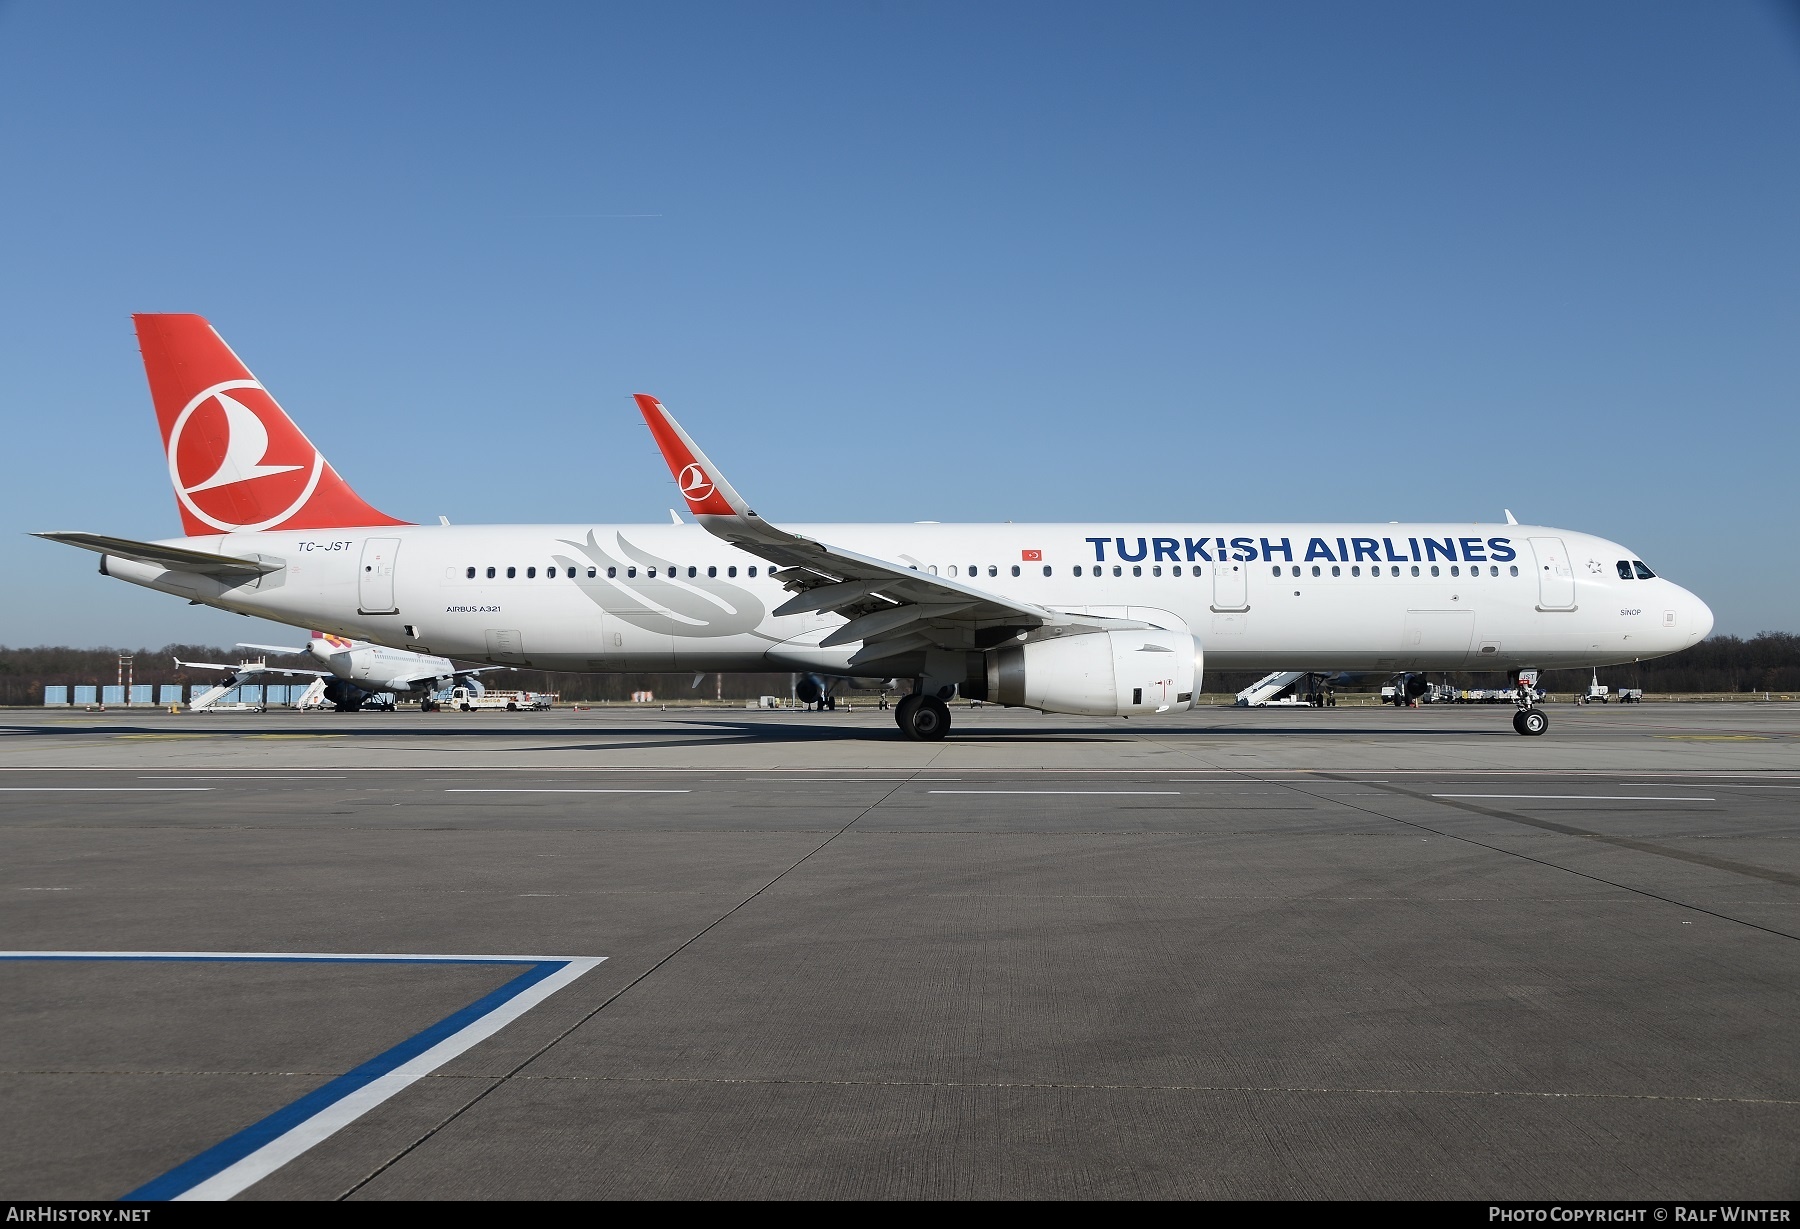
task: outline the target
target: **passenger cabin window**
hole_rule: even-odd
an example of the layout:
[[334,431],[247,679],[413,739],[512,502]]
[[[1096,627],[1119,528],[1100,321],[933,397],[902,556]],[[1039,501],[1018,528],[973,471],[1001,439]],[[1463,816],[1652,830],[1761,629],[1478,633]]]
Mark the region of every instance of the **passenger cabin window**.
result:
[[747,576],[754,579],[757,575],[757,567],[754,565],[750,565],[747,570]]
[[1655,578],[1656,574],[1641,561],[1633,560],[1633,565],[1637,578],[1642,579],[1648,579]]
[[1519,569],[1517,565],[1511,565],[1509,571],[1511,576],[1516,577],[1519,575]]
[[989,565],[987,569],[987,573],[990,577],[994,577],[998,575],[998,569],[996,565]]
[[[1181,565],[1174,565],[1171,570],[1172,576],[1179,577],[1183,574]],[[1046,569],[1046,574],[1048,574],[1048,569]]]
[[707,574],[709,578],[716,578],[717,574],[717,566],[708,565]]
[[495,578],[496,574],[496,568],[492,566],[486,567],[486,577],[490,579]]
[[1083,575],[1083,565],[1075,565],[1072,570],[1074,576],[1079,577]]
[[616,578],[617,574],[617,570],[616,566],[609,566],[607,569],[607,576],[610,580]]
[[506,570],[506,578],[511,579],[516,577],[516,566],[508,566]]
[[1334,564],[1331,570],[1331,575],[1334,577],[1340,577],[1341,573],[1340,566]]
[[689,578],[693,578],[697,577],[697,567],[690,565],[687,569],[687,574]]
[[1132,569],[1132,574],[1136,577],[1142,577],[1142,569],[1141,565],[1134,565]]
[[1279,578],[1282,574],[1282,568],[1278,565],[1272,569],[1273,576]]
[[627,573],[627,578],[636,578],[637,574],[637,568],[634,566],[628,566],[626,571]]
[[1412,565],[1410,569],[1410,574],[1415,577],[1421,576],[1421,568],[1417,565]]
[[1042,570],[1043,576],[1048,577],[1052,575],[1052,567],[1048,565],[1045,565]]
[[737,575],[737,565],[729,565],[727,569],[727,576],[734,579]]
[[1451,577],[1456,577],[1460,576],[1460,570],[1458,565],[1451,565],[1449,571]]
[[466,569],[466,577],[471,579],[476,577],[476,567],[471,566]]
[[537,573],[536,567],[527,567],[527,578],[535,578]]
[[1360,577],[1361,574],[1359,565],[1352,565],[1351,572],[1352,577]]
[[597,575],[597,568],[591,566],[587,568],[586,573],[587,578],[595,578]]
[[1122,576],[1122,567],[1119,565],[1113,565],[1112,572],[1115,577]]
[[957,565],[948,565],[947,574],[951,577],[956,577],[958,573]]
[[1021,571],[1020,567],[1016,564],[1011,566],[1011,575],[1015,577],[1019,576]]
[[1437,578],[1440,574],[1440,570],[1439,566],[1434,564],[1430,566],[1430,575]]

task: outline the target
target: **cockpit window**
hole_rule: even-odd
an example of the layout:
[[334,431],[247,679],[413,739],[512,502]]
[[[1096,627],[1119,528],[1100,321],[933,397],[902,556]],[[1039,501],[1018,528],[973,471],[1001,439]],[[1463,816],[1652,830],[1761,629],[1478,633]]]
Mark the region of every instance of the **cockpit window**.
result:
[[1655,574],[1641,561],[1633,559],[1632,564],[1638,579],[1648,579],[1655,578]]
[[1631,562],[1626,560],[1619,560],[1616,565],[1617,572],[1620,579],[1630,580],[1634,578],[1632,569]]

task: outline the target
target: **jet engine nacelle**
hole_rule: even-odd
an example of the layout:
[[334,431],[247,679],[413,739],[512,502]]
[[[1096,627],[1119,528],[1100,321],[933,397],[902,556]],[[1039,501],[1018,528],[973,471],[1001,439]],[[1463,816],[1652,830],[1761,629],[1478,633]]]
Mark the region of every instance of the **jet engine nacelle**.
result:
[[1097,632],[1009,645],[987,654],[987,695],[991,702],[1052,712],[1100,716],[1124,716],[1190,709],[1203,675],[1203,651],[1197,639],[1185,633],[1151,629]]

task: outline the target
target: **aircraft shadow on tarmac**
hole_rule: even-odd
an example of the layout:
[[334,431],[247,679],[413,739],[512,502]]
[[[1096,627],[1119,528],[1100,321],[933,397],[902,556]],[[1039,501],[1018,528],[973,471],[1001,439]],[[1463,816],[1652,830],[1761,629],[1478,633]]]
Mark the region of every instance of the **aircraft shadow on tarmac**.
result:
[[[895,741],[899,734],[886,726],[840,726],[783,721],[712,721],[676,716],[653,722],[601,727],[534,726],[523,724],[510,728],[456,726],[452,724],[384,728],[378,724],[325,728],[323,723],[209,730],[155,728],[148,725],[115,724],[87,726],[17,724],[0,726],[0,736],[142,736],[178,739],[186,737],[393,737],[463,742],[495,736],[589,740],[560,749],[575,750],[617,749],[625,738],[635,747],[692,745],[697,737],[714,744],[754,744]],[[1411,725],[1365,728],[1169,724],[1118,720],[1099,725],[1064,726],[1054,730],[984,723],[977,728],[952,729],[947,744],[983,742],[1030,743],[1106,742],[1136,737],[1193,738],[1293,736],[1465,738],[1487,736],[1518,737],[1508,726],[1496,722],[1494,729],[1434,728]],[[546,747],[496,747],[500,751],[542,751]],[[681,738],[670,738],[670,724],[686,727]]]

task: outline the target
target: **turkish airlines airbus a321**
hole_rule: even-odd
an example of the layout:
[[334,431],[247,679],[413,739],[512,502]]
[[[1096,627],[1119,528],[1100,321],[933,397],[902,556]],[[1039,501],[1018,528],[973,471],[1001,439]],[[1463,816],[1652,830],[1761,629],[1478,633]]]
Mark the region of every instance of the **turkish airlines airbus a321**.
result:
[[[158,314],[134,317],[186,537],[147,542],[73,531],[39,535],[101,553],[101,573],[215,607],[421,653],[567,672],[800,670],[829,678],[890,677],[916,680],[896,711],[901,731],[914,740],[944,737],[953,695],[1068,714],[1129,716],[1186,711],[1200,689],[1203,655],[1217,669],[1402,672],[1601,666],[1667,655],[1703,639],[1714,621],[1702,600],[1651,571],[1631,550],[1586,533],[1512,524],[826,524],[780,528],[759,516],[656,399],[636,400],[698,525],[414,525],[380,513],[357,496],[202,317]],[[1515,729],[1541,735],[1548,721],[1521,686]]]

